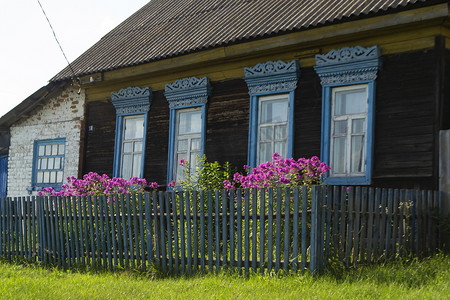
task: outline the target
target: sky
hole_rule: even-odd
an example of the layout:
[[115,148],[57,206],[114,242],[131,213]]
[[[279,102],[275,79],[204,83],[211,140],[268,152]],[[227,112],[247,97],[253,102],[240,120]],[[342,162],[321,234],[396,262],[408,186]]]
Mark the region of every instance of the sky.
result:
[[[46,85],[50,79],[68,65],[56,41],[37,0],[1,0],[0,13],[0,116],[2,116],[40,88]],[[73,61],[80,55],[107,33],[136,11],[150,1],[148,0],[79,0],[75,1],[61,0],[39,0],[51,23],[58,39],[69,61]]]

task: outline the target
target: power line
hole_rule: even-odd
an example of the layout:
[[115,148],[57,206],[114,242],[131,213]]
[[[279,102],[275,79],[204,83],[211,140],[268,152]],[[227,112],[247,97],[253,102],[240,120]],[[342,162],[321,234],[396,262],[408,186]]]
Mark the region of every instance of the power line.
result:
[[79,86],[81,85],[81,81],[80,80],[74,71],[63,49],[58,39],[49,19],[46,14],[44,9],[41,4],[39,0],[37,0],[38,3],[49,25],[53,33],[55,39],[66,61],[71,71]]

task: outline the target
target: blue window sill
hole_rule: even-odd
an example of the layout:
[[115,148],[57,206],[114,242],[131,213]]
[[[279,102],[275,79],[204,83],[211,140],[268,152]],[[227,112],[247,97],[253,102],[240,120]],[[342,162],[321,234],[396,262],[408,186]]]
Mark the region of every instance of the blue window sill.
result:
[[369,185],[371,184],[371,180],[365,176],[355,177],[357,176],[353,177],[326,177],[324,180],[325,183],[332,185]]

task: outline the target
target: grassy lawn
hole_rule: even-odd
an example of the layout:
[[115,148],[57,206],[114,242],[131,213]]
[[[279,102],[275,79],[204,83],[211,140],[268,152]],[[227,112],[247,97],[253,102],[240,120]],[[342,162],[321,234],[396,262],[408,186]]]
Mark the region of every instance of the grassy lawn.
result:
[[187,278],[158,278],[127,273],[65,272],[57,270],[50,270],[34,266],[0,262],[0,299],[7,299],[168,299],[229,299],[233,298],[256,299],[366,299],[448,299],[450,295],[450,256],[439,255],[419,261],[390,263],[381,266],[363,267],[343,272],[337,267],[335,272],[315,277],[308,275],[294,275],[285,277],[252,275],[247,279],[231,274],[223,274],[218,276],[200,275]]

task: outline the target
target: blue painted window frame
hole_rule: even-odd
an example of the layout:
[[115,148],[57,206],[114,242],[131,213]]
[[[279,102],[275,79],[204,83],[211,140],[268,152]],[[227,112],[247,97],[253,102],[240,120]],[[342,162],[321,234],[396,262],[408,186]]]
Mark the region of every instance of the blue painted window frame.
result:
[[[51,187],[55,189],[60,188],[63,183],[65,178],[64,175],[65,166],[66,142],[66,138],[55,138],[57,139],[34,140],[33,152],[32,185],[33,189],[47,187]],[[53,145],[56,144],[64,144],[64,153],[62,161],[62,165],[60,169],[63,173],[62,181],[55,183],[41,183],[37,184],[37,163],[40,156],[38,150],[39,146],[46,145]]]
[[201,126],[201,157],[205,154],[207,107],[207,102],[208,98],[211,94],[212,90],[209,79],[205,77],[200,78],[192,77],[180,79],[172,83],[165,85],[165,90],[164,94],[169,104],[170,111],[169,130],[168,152],[167,171],[167,184],[174,180],[175,160],[175,146],[177,127],[177,114],[178,110],[195,108],[200,107],[201,109],[202,122]]
[[143,143],[142,150],[141,169],[140,178],[143,178],[144,174],[145,158],[145,149],[147,136],[148,118],[148,112],[143,113],[133,113],[116,115],[116,134],[114,150],[114,154],[113,177],[122,177],[121,170],[122,145],[123,141],[123,131],[124,121],[125,117],[132,116],[144,116],[144,124]]
[[322,123],[321,146],[321,160],[329,165],[331,161],[331,152],[330,145],[331,141],[332,103],[332,89],[338,87],[353,86],[366,84],[367,86],[368,101],[367,112],[367,122],[366,143],[365,176],[330,176],[330,170],[326,176],[325,182],[330,184],[341,185],[370,185],[372,176],[373,166],[374,141],[375,93],[375,83],[374,79],[369,81],[363,81],[353,82],[350,84],[336,84],[324,85],[322,89],[323,94],[322,105]]
[[144,126],[142,150],[141,169],[140,178],[144,177],[145,156],[146,142],[147,138],[148,118],[152,97],[152,91],[150,87],[141,88],[137,87],[129,87],[120,90],[120,91],[111,93],[111,101],[116,110],[116,127],[114,151],[113,174],[114,177],[121,177],[121,164],[124,118],[130,116],[144,115]]
[[247,165],[251,167],[257,167],[258,147],[258,137],[260,97],[264,96],[281,95],[289,95],[288,106],[288,142],[287,153],[288,157],[293,157],[294,131],[294,100],[295,94],[293,90],[287,92],[287,91],[275,93],[274,92],[258,93],[251,95],[250,100],[249,132],[248,147],[248,156]]
[[168,158],[167,179],[167,183],[169,183],[174,180],[175,164],[179,162],[175,162],[175,157],[176,153],[175,149],[176,145],[177,119],[177,114],[179,110],[189,109],[196,108],[200,108],[201,110],[202,123],[201,126],[201,157],[205,154],[206,126],[206,105],[204,102],[203,104],[193,105],[180,106],[175,108],[170,109],[169,133]]
[[381,68],[381,53],[378,46],[374,46],[366,48],[359,46],[353,47],[346,47],[336,50],[332,50],[326,54],[322,55],[316,55],[316,66],[314,67],[321,80],[322,88],[321,153],[321,160],[329,165],[331,161],[331,144],[332,98],[333,88],[360,85],[367,85],[368,100],[367,113],[367,122],[365,164],[365,175],[351,176],[332,176],[328,170],[324,180],[327,184],[342,185],[369,185],[372,183],[374,152],[375,103],[376,93],[376,79],[378,70]]
[[299,62],[295,60],[287,62],[279,60],[277,61],[269,61],[264,63],[260,63],[253,67],[244,68],[245,80],[249,89],[250,101],[249,126],[248,144],[247,165],[251,167],[256,167],[257,163],[259,114],[260,97],[274,95],[289,94],[288,142],[287,157],[293,157],[294,141],[294,114],[295,92],[300,74],[300,66]]

